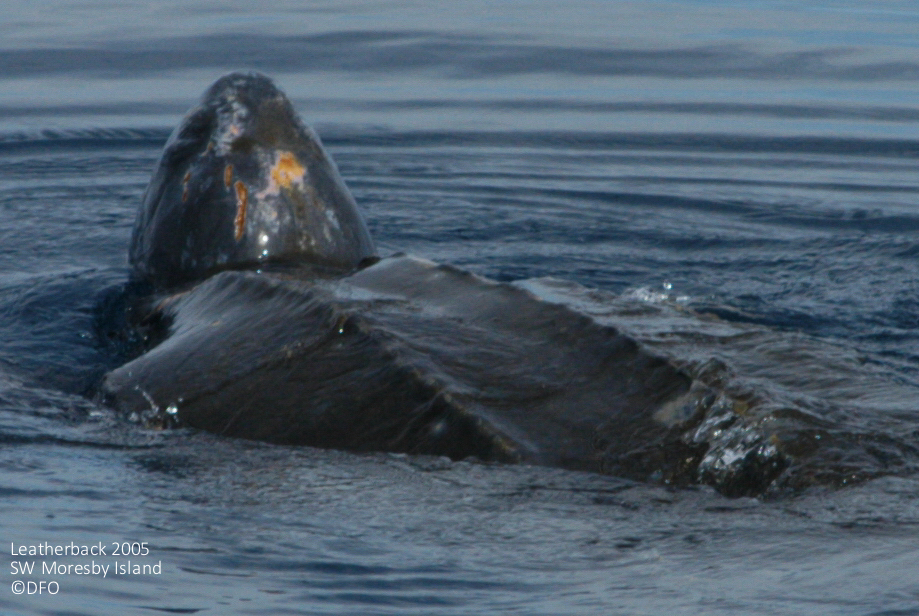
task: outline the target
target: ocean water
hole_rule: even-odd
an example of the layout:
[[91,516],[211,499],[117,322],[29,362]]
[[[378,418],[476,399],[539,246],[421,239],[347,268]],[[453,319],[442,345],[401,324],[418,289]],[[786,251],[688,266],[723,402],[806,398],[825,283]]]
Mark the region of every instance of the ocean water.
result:
[[[266,9],[244,2],[6,2],[0,33],[0,524],[7,584],[0,586],[2,614],[824,614],[919,615],[919,178],[919,10],[912,3],[774,2],[276,2]],[[587,473],[387,454],[357,454],[232,440],[189,430],[151,431],[126,420],[94,401],[100,377],[120,362],[117,345],[100,334],[107,306],[127,279],[126,244],[146,183],[169,133],[214,78],[241,67],[271,75],[321,136],[360,205],[382,254],[402,251],[526,286],[608,320],[657,351],[689,363],[716,360],[751,386],[840,412],[876,442],[877,478],[759,498],[726,498],[705,485],[678,489]],[[105,545],[105,556],[17,555],[19,546]],[[89,574],[56,568],[89,564]],[[116,572],[130,560],[139,573]],[[112,553],[126,542],[129,556]]]

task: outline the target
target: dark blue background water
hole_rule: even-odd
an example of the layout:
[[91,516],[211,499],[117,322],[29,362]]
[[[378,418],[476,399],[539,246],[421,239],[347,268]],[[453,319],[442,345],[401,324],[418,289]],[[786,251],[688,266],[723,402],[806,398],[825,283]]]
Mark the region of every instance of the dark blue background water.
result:
[[[126,278],[126,247],[134,214],[165,137],[209,83],[228,70],[253,67],[274,77],[321,135],[362,207],[382,252],[405,251],[504,280],[552,276],[600,290],[542,283],[600,313],[608,300],[611,318],[658,349],[697,360],[715,356],[762,386],[845,407],[868,426],[896,426],[905,442],[919,435],[919,180],[919,11],[912,3],[642,2],[271,3],[266,9],[242,2],[37,3],[14,1],[4,5],[0,42],[0,545],[147,541],[163,573],[143,576],[13,575],[5,561],[0,607],[11,614],[205,613],[526,614],[919,614],[919,483],[910,472],[839,490],[816,490],[776,501],[728,500],[705,488],[676,491],[581,473],[277,447],[182,431],[152,432],[120,419],[85,396],[112,361],[112,347],[98,338],[98,307]],[[16,579],[58,581],[58,595],[13,595]],[[685,306],[725,319],[702,321]]]

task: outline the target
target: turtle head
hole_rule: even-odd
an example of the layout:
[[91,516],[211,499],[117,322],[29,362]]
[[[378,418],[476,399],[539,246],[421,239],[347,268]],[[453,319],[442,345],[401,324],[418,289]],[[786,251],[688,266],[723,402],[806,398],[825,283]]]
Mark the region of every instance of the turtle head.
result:
[[232,73],[217,80],[171,135],[149,185],[133,231],[129,257],[136,278],[148,281],[159,289],[199,280],[217,271],[260,266],[268,262],[302,263],[346,272],[355,268],[361,260],[374,254],[373,243],[354,200],[316,134],[300,120],[286,96],[266,77],[256,73]]

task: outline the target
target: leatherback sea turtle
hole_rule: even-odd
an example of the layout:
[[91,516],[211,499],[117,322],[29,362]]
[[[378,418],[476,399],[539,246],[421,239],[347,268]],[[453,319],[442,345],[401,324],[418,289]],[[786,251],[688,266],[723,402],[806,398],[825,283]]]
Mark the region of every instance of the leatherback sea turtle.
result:
[[150,340],[144,353],[106,376],[101,389],[106,400],[121,411],[153,421],[171,420],[226,436],[361,451],[389,451],[551,465],[673,483],[709,483],[726,494],[759,494],[803,456],[780,432],[787,424],[750,419],[737,400],[613,328],[561,304],[545,301],[517,286],[494,282],[455,268],[408,256],[377,257],[360,212],[317,136],[301,122],[287,98],[267,77],[252,73],[234,73],[217,80],[171,136],[149,186],[134,228],[130,251],[134,279],[151,290],[133,319]]

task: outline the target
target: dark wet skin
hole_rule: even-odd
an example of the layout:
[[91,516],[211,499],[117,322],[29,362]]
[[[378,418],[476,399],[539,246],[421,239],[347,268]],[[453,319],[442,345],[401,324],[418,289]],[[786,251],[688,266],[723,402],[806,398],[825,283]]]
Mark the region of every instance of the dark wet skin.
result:
[[247,74],[231,74],[220,79],[206,92],[199,106],[191,110],[170,138],[148,188],[134,228],[129,258],[137,277],[151,282],[160,290],[182,283],[200,280],[217,271],[282,261],[311,264],[347,272],[374,253],[373,243],[353,199],[315,133],[301,122],[287,98],[266,77]]
[[806,436],[818,423],[789,413],[757,416],[714,383],[650,352],[620,332],[564,306],[544,301],[521,289],[412,257],[396,256],[376,262],[372,242],[354,201],[314,133],[303,125],[282,93],[262,75],[235,73],[216,81],[170,139],[137,218],[130,254],[135,279],[155,289],[138,319],[153,348],[105,377],[102,394],[116,408],[152,423],[179,423],[223,435],[283,443],[366,451],[387,451],[559,466],[674,484],[708,483],[728,495],[757,495],[778,486],[808,485],[820,461]]

